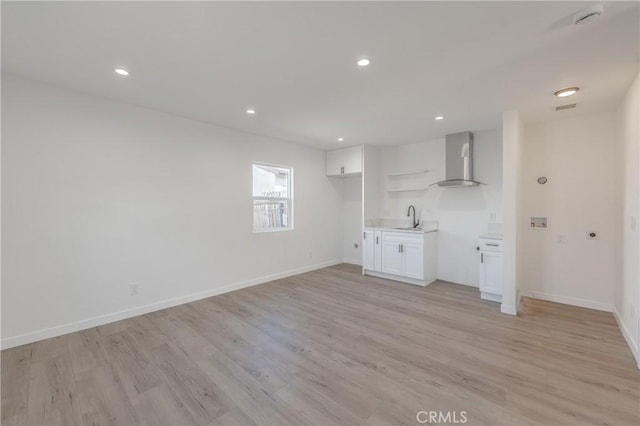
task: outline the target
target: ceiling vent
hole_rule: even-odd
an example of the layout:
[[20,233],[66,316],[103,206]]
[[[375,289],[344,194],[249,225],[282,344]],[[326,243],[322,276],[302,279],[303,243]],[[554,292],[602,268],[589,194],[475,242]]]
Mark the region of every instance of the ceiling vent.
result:
[[603,14],[603,5],[596,5],[591,7],[590,7],[579,12],[574,16],[574,24],[579,25],[584,24],[593,20],[599,17]]
[[569,104],[561,106],[559,106],[555,107],[555,110],[558,111],[570,109],[572,109],[576,107],[576,103],[572,103],[574,104]]

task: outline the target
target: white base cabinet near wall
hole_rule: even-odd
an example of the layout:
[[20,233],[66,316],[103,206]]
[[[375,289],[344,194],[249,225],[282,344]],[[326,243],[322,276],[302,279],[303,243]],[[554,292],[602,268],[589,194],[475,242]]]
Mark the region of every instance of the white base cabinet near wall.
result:
[[375,270],[375,265],[380,263],[380,260],[376,261],[376,254],[380,254],[379,250],[375,248],[380,244],[381,232],[372,230],[365,229],[363,233],[363,241],[362,245],[363,249],[363,269],[368,270]]
[[366,228],[363,234],[363,273],[366,274],[422,286],[426,286],[437,279],[437,236],[436,231],[429,232],[411,231],[401,232],[383,229]]
[[503,284],[503,251],[502,240],[485,238],[481,238],[480,243],[480,263],[479,286],[482,299],[497,302],[502,302]]

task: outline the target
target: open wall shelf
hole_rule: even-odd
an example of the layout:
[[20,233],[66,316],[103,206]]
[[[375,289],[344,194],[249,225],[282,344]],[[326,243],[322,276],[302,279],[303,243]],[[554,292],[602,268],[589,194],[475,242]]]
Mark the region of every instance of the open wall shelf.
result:
[[392,177],[403,176],[420,174],[424,174],[429,172],[429,170],[416,170],[412,171],[405,171],[389,173],[387,176]]
[[412,192],[426,191],[429,188],[425,181],[426,174],[431,171],[424,169],[413,170],[393,172],[387,174],[387,192],[391,193]]
[[388,189],[387,192],[404,192],[421,191],[425,191],[429,188],[427,187],[418,187],[414,188],[402,188],[392,189]]

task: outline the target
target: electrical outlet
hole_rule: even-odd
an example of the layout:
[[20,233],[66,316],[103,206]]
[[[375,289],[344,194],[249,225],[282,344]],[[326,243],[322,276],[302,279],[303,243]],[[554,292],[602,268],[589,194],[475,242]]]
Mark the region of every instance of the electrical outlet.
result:
[[497,217],[496,212],[491,212],[490,215],[490,220],[491,222],[495,222]]
[[132,282],[134,283],[130,283],[129,286],[130,296],[135,296],[139,295],[139,285],[141,285],[137,282]]
[[566,241],[565,235],[561,234],[557,234],[559,235],[556,235],[556,242],[560,244],[564,244]]

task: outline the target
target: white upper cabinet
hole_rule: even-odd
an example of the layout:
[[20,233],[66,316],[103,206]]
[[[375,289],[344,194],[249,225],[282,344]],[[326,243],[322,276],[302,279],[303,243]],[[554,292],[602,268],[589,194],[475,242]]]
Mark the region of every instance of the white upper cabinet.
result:
[[342,160],[343,154],[341,150],[336,150],[334,151],[328,151],[326,154],[326,172],[327,176],[334,176],[342,174],[343,162]]
[[343,176],[358,175],[362,173],[362,145],[353,147],[330,151],[326,152],[326,172],[327,176]]

